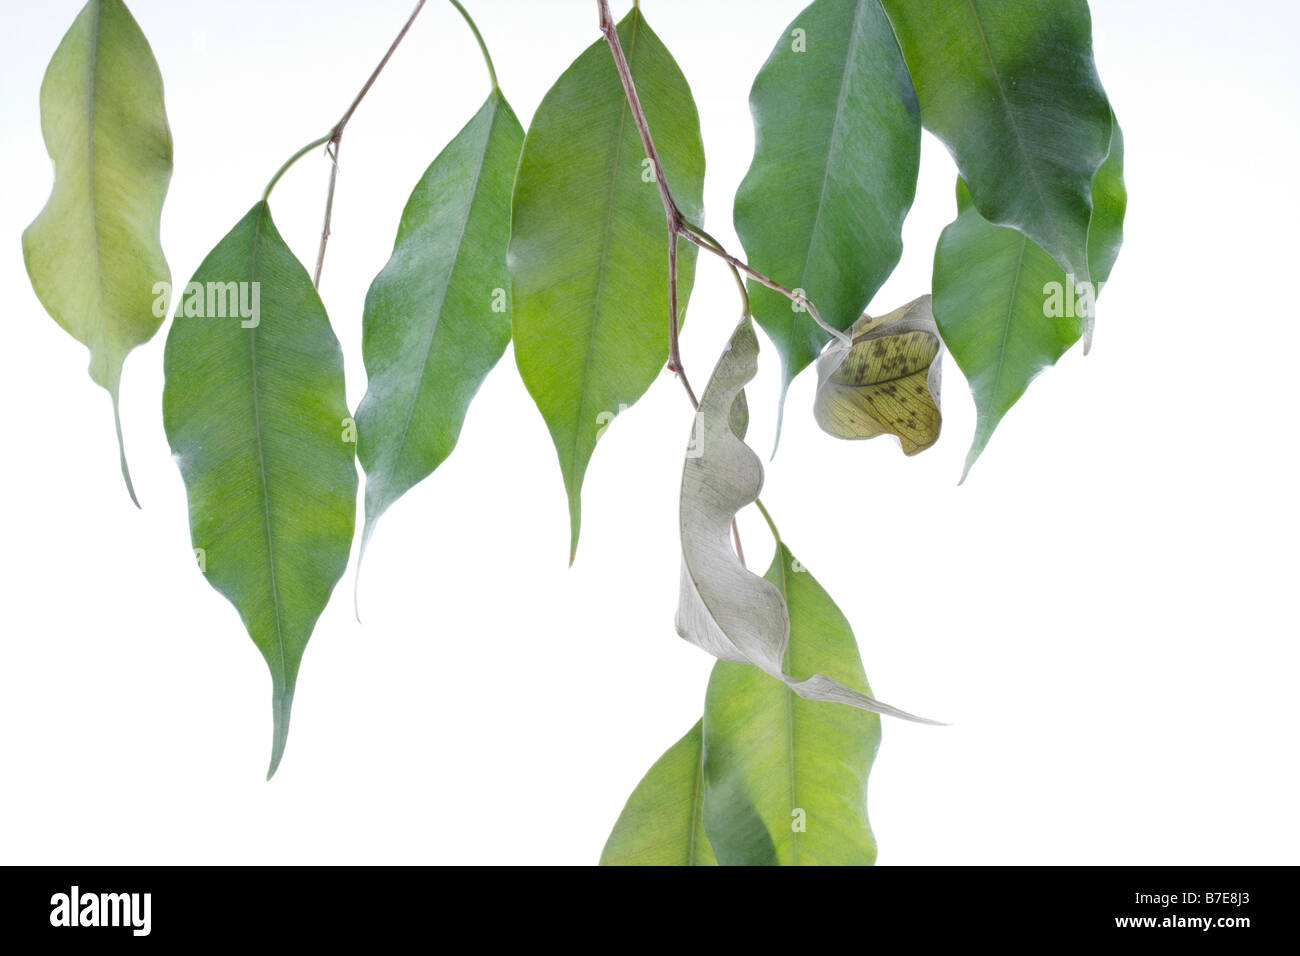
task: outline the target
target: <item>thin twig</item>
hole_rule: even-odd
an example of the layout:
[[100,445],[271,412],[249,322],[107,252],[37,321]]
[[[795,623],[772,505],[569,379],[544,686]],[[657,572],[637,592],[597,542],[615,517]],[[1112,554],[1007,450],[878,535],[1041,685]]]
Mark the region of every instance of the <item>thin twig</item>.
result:
[[670,355],[668,368],[679,376],[693,409],[698,410],[699,402],[686,376],[679,351],[675,347],[679,340],[678,273],[678,236],[669,229],[668,236],[668,272],[670,313],[669,320]]
[[[686,227],[685,220],[673,197],[643,109],[631,73],[607,0],[597,0],[600,29],[606,39],[646,156],[651,164],[654,178],[665,212],[668,237],[669,327],[669,358],[667,366],[680,379],[692,407],[698,410],[699,402],[690,384],[681,358],[679,339],[678,270],[678,238],[683,235],[695,242],[693,235]],[[733,517],[732,530],[737,556],[744,566],[744,555],[737,522]],[[745,314],[749,315],[748,297],[737,273]],[[720,244],[708,248],[716,254],[725,255]]]
[[[631,74],[607,0],[597,0],[600,28],[607,41],[646,156],[650,160],[656,184],[664,207],[671,246],[675,250],[677,237],[683,237],[722,259],[732,268],[733,273],[742,272],[761,284],[783,295],[802,310],[807,312],[823,330],[846,345],[852,345],[851,338],[844,332],[826,323],[812,302],[806,297],[778,283],[730,254],[714,239],[702,230],[686,221],[673,197]],[[687,383],[681,366],[677,332],[678,315],[674,306],[670,319],[670,349],[669,368],[674,371]],[[745,316],[750,314],[748,296],[737,276],[741,288]],[[675,299],[675,284],[669,296]]]
[[310,151],[328,142],[329,134],[313,141],[300,149],[281,165],[267,185],[264,191],[263,198],[264,203],[268,200],[274,187],[289,168]]
[[852,339],[847,333],[830,325],[823,320],[815,306],[808,298],[776,282],[730,254],[717,242],[690,224],[684,224],[680,234],[700,248],[711,252],[736,270],[749,276],[763,285],[781,294],[810,315],[817,324],[830,335],[848,346],[852,346]]
[[332,211],[338,168],[338,156],[343,132],[350,119],[379,76],[402,41],[427,0],[418,0],[414,9],[386,52],[340,119],[333,127],[328,138],[326,149],[331,161],[331,170],[322,230],[313,282],[314,286],[319,287],[327,243],[330,235]]

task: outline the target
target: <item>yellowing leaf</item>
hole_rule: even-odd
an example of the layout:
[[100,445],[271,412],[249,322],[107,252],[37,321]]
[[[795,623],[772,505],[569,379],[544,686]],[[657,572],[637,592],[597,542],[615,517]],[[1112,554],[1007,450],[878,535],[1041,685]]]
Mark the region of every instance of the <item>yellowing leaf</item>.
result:
[[851,328],[852,347],[834,342],[818,361],[819,382],[814,407],[815,418],[824,431],[842,439],[869,439],[885,433],[897,436],[906,455],[914,455],[937,442],[941,427],[940,394],[942,343],[931,310],[930,295],[925,295],[882,318],[874,320],[865,315]]
[[40,89],[42,135],[55,167],[55,185],[43,210],[22,236],[26,268],[39,300],[56,322],[90,350],[90,377],[111,395],[117,428],[122,473],[133,502],[135,498],[123,448],[118,402],[120,378],[127,353],[156,334],[165,314],[170,273],[159,240],[161,210],[172,170],[172,142],[164,110],[162,79],[148,42],[121,0],[89,0],[53,54]]

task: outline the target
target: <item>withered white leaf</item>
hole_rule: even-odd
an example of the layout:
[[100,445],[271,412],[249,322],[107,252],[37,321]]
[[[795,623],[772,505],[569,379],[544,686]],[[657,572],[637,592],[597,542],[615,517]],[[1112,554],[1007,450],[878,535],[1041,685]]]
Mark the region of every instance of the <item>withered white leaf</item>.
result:
[[732,412],[738,397],[756,372],[759,345],[751,320],[745,319],[735,331],[702,396],[684,466],[681,496],[681,535],[683,554],[680,595],[676,623],[678,634],[719,659],[751,663],[788,686],[795,694],[807,699],[833,701],[875,712],[926,723],[936,723],[901,711],[818,673],[801,680],[784,673],[783,661],[791,632],[788,611],[778,588],[745,568],[733,550],[728,536],[735,513],[757,499],[764,479],[761,461],[734,431]]

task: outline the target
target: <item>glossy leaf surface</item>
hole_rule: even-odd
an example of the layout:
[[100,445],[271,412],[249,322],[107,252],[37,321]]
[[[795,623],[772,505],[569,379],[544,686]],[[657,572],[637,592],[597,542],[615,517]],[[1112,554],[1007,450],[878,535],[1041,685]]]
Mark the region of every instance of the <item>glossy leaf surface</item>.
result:
[[165,353],[164,426],[187,488],[192,540],[210,584],[233,603],[271,671],[274,729],[269,775],[275,771],[283,753],[300,661],[316,622],[346,566],[354,529],[357,483],[353,445],[349,440],[342,353],[309,275],[278,234],[266,202],[259,202],[206,257],[188,288],[229,291],[242,305],[195,316],[182,300],[168,336]]
[[364,545],[377,520],[396,499],[435,470],[455,447],[470,401],[507,346],[510,337],[509,278],[505,259],[510,230],[510,198],[524,130],[499,91],[495,89],[483,106],[426,170],[404,208],[392,257],[368,289],[363,320],[363,351],[368,377],[367,391],[357,410],[358,455],[366,473]]
[[[581,485],[599,435],[612,419],[641,396],[663,369],[668,357],[668,241],[663,207],[605,40],[592,44],[562,75],[540,103],[527,135],[515,185],[509,259],[514,284],[513,327],[516,360],[523,380],[546,421],[558,454],[570,508],[572,560],[579,536]],[[690,221],[701,222],[704,157],[697,112],[687,82],[668,51],[635,7],[617,28],[675,200]],[[680,240],[679,305],[683,311],[694,275],[695,248]]]
[[1086,0],[882,0],[896,31],[919,98],[923,123],[947,145],[982,217],[994,224],[1018,228],[1081,281],[1089,280],[1088,245],[1092,180],[1107,153],[1111,130],[1110,110],[1093,61],[1090,16]]
[[42,212],[23,234],[23,255],[35,292],[50,316],[90,350],[89,376],[111,395],[120,451],[122,473],[133,501],[135,496],[127,466],[118,407],[121,374],[127,353],[153,336],[166,316],[170,275],[159,238],[161,212],[172,170],[172,141],[164,109],[162,78],[147,39],[121,0],[89,0],[54,53],[41,86],[40,105],[43,138],[56,170],[53,190]]
[[1098,202],[1092,235],[1098,269],[1098,287],[1075,283],[1045,250],[1017,230],[990,224],[970,202],[963,184],[959,184],[959,217],[943,231],[936,249],[933,284],[933,311],[944,341],[969,382],[977,408],[977,429],[963,471],[963,480],[988,443],[999,422],[1043,369],[1052,365],[1079,339],[1094,319],[1097,296],[1119,249],[1126,198],[1122,175],[1122,135],[1116,123],[1114,145],[1098,174],[1094,189]]
[[[893,31],[878,0],[815,0],[791,22],[757,76],[750,97],[756,140],[754,160],[736,195],[735,224],[750,265],[791,289],[802,289],[829,324],[845,330],[857,320],[898,261],[902,250],[901,227],[915,193],[919,161],[921,124],[914,90]],[[750,291],[754,316],[775,344],[783,362],[783,387],[816,357],[829,337],[804,311],[797,311],[784,296],[752,281]]]

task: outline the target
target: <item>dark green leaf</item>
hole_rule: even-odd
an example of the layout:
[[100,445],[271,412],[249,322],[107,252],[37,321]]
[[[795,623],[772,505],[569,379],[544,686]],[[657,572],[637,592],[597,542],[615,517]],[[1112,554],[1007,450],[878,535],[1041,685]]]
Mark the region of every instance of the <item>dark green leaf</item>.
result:
[[982,216],[991,223],[1018,228],[1081,281],[1089,280],[1088,235],[1092,204],[1092,180],[1107,153],[1111,126],[1109,107],[1094,65],[1091,41],[1091,21],[1086,0],[882,0],[895,29],[918,94],[923,122],[948,146]]
[[[571,561],[579,536],[581,485],[598,437],[613,417],[635,402],[656,378],[668,358],[667,234],[663,209],[607,45],[603,39],[593,44],[566,70],[540,103],[526,138],[514,193],[510,264],[514,282],[513,329],[516,359],[524,382],[544,417],[556,447],[571,508]],[[617,29],[676,202],[692,222],[701,221],[704,159],[697,112],[687,82],[667,50],[635,7]],[[682,311],[693,280],[695,249],[680,241],[679,293]]]
[[507,346],[510,338],[509,289],[506,254],[510,228],[510,197],[524,132],[501,93],[495,89],[481,109],[429,166],[404,208],[392,257],[370,286],[363,319],[363,350],[369,381],[357,413],[359,458],[366,471],[366,519],[362,551],[377,520],[395,500],[438,467],[455,446],[470,401]]
[[[165,348],[164,425],[187,488],[192,539],[210,584],[234,604],[271,671],[274,728],[269,777],[279,764],[287,735],[292,700],[302,654],[316,622],[347,563],[354,528],[357,482],[353,446],[349,441],[342,352],[308,274],[277,233],[266,202],[256,204],[204,260],[186,290],[203,290],[196,308],[189,291],[179,305]],[[242,308],[212,308],[215,289],[218,297],[229,293]]]
[[[1117,122],[1114,127],[1114,147],[1098,173],[1093,192],[1098,200],[1091,237],[1095,251],[1097,287],[1073,281],[1045,250],[1017,230],[990,224],[969,204],[941,235],[934,258],[933,309],[943,340],[970,384],[978,411],[976,433],[966,460],[963,479],[986,446],[1001,419],[1043,369],[1055,363],[1082,335],[1095,313],[1095,300],[1115,260],[1121,236],[1125,197],[1122,175],[1122,137]],[[964,205],[963,188],[959,183],[959,209]]]
[[[753,162],[736,195],[735,223],[750,265],[787,287],[802,290],[829,324],[846,330],[861,314],[898,261],[902,249],[901,228],[916,191],[921,127],[914,90],[899,48],[879,0],[816,0],[789,25],[755,80],[750,98],[757,139]],[[787,298],[751,281],[750,295],[755,318],[774,342],[783,361],[782,401],[790,380],[815,358],[829,337],[805,312],[797,311]]]

